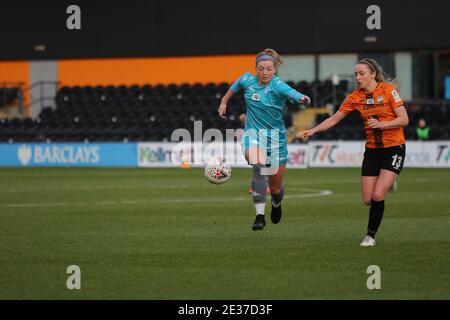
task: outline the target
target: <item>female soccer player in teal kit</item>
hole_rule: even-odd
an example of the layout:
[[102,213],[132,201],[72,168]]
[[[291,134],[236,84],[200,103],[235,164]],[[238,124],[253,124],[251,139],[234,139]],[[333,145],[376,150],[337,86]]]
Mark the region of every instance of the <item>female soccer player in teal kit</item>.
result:
[[281,202],[284,195],[284,188],[282,184],[283,175],[288,158],[286,130],[284,122],[284,110],[286,100],[308,104],[311,98],[298,92],[282,81],[276,75],[278,67],[283,64],[280,57],[274,49],[266,49],[256,55],[256,75],[247,72],[234,82],[222,99],[218,112],[222,118],[226,118],[227,103],[231,97],[242,89],[244,93],[244,98],[247,106],[245,127],[242,142],[243,151],[246,159],[253,168],[252,180],[253,200],[256,211],[256,218],[252,227],[253,230],[262,230],[266,225],[264,216],[267,182],[264,175],[269,175],[269,184],[272,201],[271,220],[275,225],[281,220]]

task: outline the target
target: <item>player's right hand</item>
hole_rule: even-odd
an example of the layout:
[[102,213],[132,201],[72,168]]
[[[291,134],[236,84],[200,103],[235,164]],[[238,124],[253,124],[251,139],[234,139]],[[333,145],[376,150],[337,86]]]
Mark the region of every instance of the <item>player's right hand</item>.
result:
[[218,112],[220,117],[225,118],[227,118],[226,113],[226,111],[227,105],[223,103],[219,106]]

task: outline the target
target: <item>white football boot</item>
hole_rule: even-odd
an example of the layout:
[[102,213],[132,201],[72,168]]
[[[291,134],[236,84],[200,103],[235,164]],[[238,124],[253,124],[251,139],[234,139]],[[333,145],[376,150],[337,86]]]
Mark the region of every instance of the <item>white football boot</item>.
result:
[[367,235],[366,235],[360,245],[360,246],[365,247],[371,247],[375,246],[376,243],[375,239]]
[[392,185],[389,190],[390,193],[395,193],[397,190],[397,182],[395,181]]

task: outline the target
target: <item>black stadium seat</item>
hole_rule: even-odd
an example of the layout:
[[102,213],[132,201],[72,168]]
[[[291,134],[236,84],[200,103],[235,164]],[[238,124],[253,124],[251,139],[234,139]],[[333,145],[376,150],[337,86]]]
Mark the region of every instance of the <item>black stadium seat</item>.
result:
[[[123,85],[116,86],[108,85],[60,87],[55,98],[56,108],[47,107],[42,109],[36,120],[0,120],[0,141],[82,141],[86,139],[90,141],[154,141],[169,140],[174,129],[183,128],[193,131],[193,121],[202,120],[203,131],[209,128],[217,128],[221,129],[242,127],[238,116],[246,111],[242,92],[233,96],[229,103],[228,119],[224,120],[218,117],[217,110],[222,96],[228,91],[230,83],[189,84]],[[404,131],[408,139],[415,139],[415,127],[419,118],[423,116],[432,127],[433,139],[449,138],[450,106],[436,103],[429,103],[420,108],[409,108],[410,124]],[[315,139],[343,139],[356,140],[364,139],[364,131],[358,113],[352,113],[339,124],[336,129],[313,137]],[[325,101],[331,102],[332,85],[330,81],[300,81],[296,83],[291,81],[288,84],[313,98],[314,92]],[[337,87],[338,104],[343,100],[350,84],[342,79]],[[17,92],[0,89],[0,99],[7,97],[12,98],[17,96]],[[288,111],[298,110],[298,104],[287,104]],[[320,122],[326,119],[327,115],[318,115],[315,122]]]

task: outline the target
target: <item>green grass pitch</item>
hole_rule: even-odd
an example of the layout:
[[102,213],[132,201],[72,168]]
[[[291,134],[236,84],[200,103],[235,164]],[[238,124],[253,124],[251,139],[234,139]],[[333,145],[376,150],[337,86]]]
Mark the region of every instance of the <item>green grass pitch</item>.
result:
[[[201,169],[0,169],[0,299],[298,299],[450,299],[450,169],[405,169],[398,181],[398,193],[387,195],[385,215],[374,248],[361,248],[359,244],[366,231],[368,210],[360,200],[360,169],[323,169],[287,170],[285,175],[286,197],[283,203],[283,218],[279,225],[270,224],[270,205],[266,206],[267,226],[263,232],[254,232],[250,229],[255,215],[248,189],[251,170],[234,169],[230,181],[220,186],[211,185],[204,179]],[[78,265],[81,269],[81,290],[67,290],[68,265]],[[369,290],[366,285],[369,265],[378,265],[381,270],[381,290]]]

